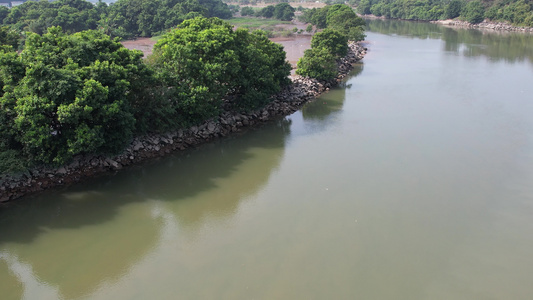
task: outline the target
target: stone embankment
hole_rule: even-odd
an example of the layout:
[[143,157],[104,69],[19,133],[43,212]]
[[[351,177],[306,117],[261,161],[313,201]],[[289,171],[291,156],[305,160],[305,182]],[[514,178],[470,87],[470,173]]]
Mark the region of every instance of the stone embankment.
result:
[[455,20],[441,20],[437,21],[431,21],[431,23],[439,24],[449,26],[454,26],[468,28],[484,29],[500,31],[517,32],[524,32],[533,33],[533,27],[521,27],[513,26],[507,23],[491,22],[485,21],[477,24],[473,24],[465,21]]
[[194,126],[188,129],[182,129],[162,134],[152,135],[135,138],[122,153],[114,157],[94,156],[77,156],[70,164],[56,168],[46,167],[38,167],[16,175],[5,175],[0,178],[0,202],[6,202],[26,195],[62,185],[67,185],[95,175],[116,171],[126,166],[132,165],[153,158],[163,156],[178,150],[183,150],[239,131],[244,127],[254,126],[279,117],[288,115],[296,111],[305,103],[321,94],[337,84],[352,70],[354,64],[363,58],[367,49],[359,43],[350,42],[348,55],[338,61],[338,77],[334,80],[327,82],[296,76],[291,77],[293,83],[275,96],[273,101],[263,108],[246,114],[225,111],[217,118],[209,120],[198,126]]

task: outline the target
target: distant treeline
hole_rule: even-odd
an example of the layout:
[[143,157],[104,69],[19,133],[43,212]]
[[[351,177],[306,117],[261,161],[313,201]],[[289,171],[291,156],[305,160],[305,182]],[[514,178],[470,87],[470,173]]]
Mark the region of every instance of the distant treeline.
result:
[[481,1],[477,0],[473,1],[457,0],[445,1],[447,0],[361,0],[359,4],[358,9],[361,14],[371,14],[394,19],[417,20],[429,20],[450,19],[459,18],[474,24],[482,22],[485,18],[491,21],[505,21],[517,26],[522,26],[533,27],[533,0],[487,0]]
[[255,10],[251,7],[245,7],[241,8],[241,16],[252,16],[268,18],[273,18],[284,21],[289,21],[293,19],[295,10],[290,4],[286,3],[280,3],[276,5],[270,5],[260,9]]
[[155,45],[153,55],[143,60],[141,51],[125,49],[118,41],[98,30],[89,30],[71,34],[66,33],[59,27],[50,27],[45,34],[28,33],[23,51],[18,52],[8,44],[0,45],[0,174],[24,169],[34,164],[64,164],[77,154],[111,154],[120,152],[133,136],[187,127],[218,116],[223,106],[238,111],[255,109],[271,101],[271,96],[289,83],[290,66],[282,46],[270,41],[262,31],[250,32],[244,29],[233,30],[232,26],[218,18],[198,18],[186,20],[175,29],[165,34]]
[[170,28],[177,26],[184,20],[200,16],[209,17],[230,18],[232,15],[227,5],[219,0],[120,0],[109,5],[103,2],[93,3],[83,0],[58,0],[53,2],[43,1],[29,1],[10,9],[0,6],[0,25],[6,25],[15,30],[21,32],[27,31],[41,34],[45,32],[48,27],[55,26],[61,26],[65,32],[72,33],[92,29],[98,29],[113,37],[128,38],[140,36],[151,36],[159,34]]

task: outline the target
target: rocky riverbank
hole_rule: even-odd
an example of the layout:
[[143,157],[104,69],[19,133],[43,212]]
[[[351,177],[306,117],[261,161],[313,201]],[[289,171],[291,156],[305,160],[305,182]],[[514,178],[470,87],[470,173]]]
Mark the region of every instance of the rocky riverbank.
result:
[[352,69],[354,64],[363,58],[367,49],[359,43],[350,42],[348,55],[338,61],[338,75],[336,79],[328,82],[297,76],[291,77],[293,83],[275,96],[273,101],[263,108],[249,113],[244,114],[226,111],[217,118],[209,120],[198,126],[194,126],[188,129],[182,129],[162,134],[152,135],[135,138],[122,153],[113,157],[95,156],[77,156],[70,164],[56,168],[48,167],[38,167],[16,175],[3,175],[0,179],[0,202],[5,202],[19,198],[23,196],[59,186],[71,184],[92,176],[115,171],[127,166],[135,164],[152,158],[164,156],[178,150],[183,150],[239,131],[243,128],[257,125],[273,119],[288,115],[299,109],[303,104],[325,92],[342,81]]
[[533,33],[533,27],[521,27],[513,26],[507,23],[491,22],[485,21],[477,24],[473,24],[465,21],[455,20],[439,20],[430,22],[433,23],[448,26],[454,26],[466,28],[471,28],[493,30],[499,31],[518,32],[524,32]]
[[[511,25],[507,23],[499,22],[484,21],[477,24],[473,24],[469,22],[465,21],[450,19],[445,20],[441,20],[429,21],[429,23],[438,24],[446,26],[450,26],[466,28],[470,28],[492,30],[498,31],[517,32],[522,32],[533,33],[533,27],[519,27]],[[387,18],[383,16],[367,15],[360,16],[366,19],[381,19],[386,20]],[[412,20],[405,20],[408,21],[414,21]],[[396,20],[401,20],[400,18]]]

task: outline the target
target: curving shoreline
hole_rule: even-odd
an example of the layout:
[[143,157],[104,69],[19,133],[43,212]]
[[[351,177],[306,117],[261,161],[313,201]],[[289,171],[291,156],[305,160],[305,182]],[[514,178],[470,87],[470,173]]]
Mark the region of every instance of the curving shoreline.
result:
[[473,24],[466,21],[454,20],[448,19],[450,20],[445,20],[429,21],[432,23],[447,26],[461,27],[466,28],[483,29],[499,31],[520,32],[533,33],[533,27],[519,27],[511,25],[507,23],[497,22],[484,21],[477,24]]
[[511,25],[508,23],[500,22],[484,21],[477,24],[473,24],[469,22],[453,19],[428,21],[424,20],[414,20],[392,19],[383,16],[367,15],[363,15],[360,17],[367,19],[397,20],[416,22],[427,22],[440,25],[453,27],[468,28],[478,29],[485,30],[502,31],[513,32],[520,32],[533,33],[533,27],[520,27]]
[[366,48],[359,42],[350,42],[348,54],[337,62],[338,76],[334,80],[326,82],[315,79],[298,76],[290,76],[293,83],[274,96],[275,100],[261,109],[244,114],[226,111],[222,112],[219,117],[206,121],[200,125],[161,134],[148,135],[134,138],[121,154],[111,157],[89,155],[77,156],[70,164],[55,168],[49,167],[36,167],[16,175],[0,175],[0,203],[10,201],[24,196],[60,186],[75,183],[87,178],[102,174],[113,172],[127,166],[136,164],[150,159],[167,155],[175,151],[182,150],[208,142],[214,139],[227,136],[244,128],[254,126],[279,117],[289,115],[296,111],[304,104],[325,92],[343,80],[353,68],[353,64],[361,60],[366,53]]

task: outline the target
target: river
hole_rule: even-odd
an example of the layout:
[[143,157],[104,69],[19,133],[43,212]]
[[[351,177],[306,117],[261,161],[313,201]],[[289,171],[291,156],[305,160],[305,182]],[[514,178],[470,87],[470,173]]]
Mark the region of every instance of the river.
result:
[[2,299],[531,299],[533,295],[533,39],[532,35],[482,32],[423,23],[374,20],[369,22],[368,43],[369,53],[346,82],[287,118],[193,149],[79,184],[20,199],[0,211],[0,293]]

